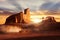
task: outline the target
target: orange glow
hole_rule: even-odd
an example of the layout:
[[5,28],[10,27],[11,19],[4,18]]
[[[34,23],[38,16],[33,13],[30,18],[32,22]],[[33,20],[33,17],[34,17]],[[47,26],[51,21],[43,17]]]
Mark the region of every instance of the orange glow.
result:
[[37,14],[35,14],[31,12],[31,17],[30,15],[31,22],[36,23],[40,23],[42,21],[42,17],[53,16],[57,22],[60,22],[60,15],[43,15],[45,14],[41,15],[36,13]]
[[35,18],[37,19],[32,19],[30,20],[34,23],[38,23],[42,21],[42,20]]
[[[30,12],[30,14],[28,15],[24,15],[24,21],[28,23],[32,22],[35,23],[38,19],[39,21],[37,22],[41,22],[42,21],[42,17],[51,16],[53,16],[57,22],[60,22],[60,15],[46,15],[42,12],[39,13],[35,12]],[[0,24],[4,24],[6,20],[6,18],[10,16],[12,14],[8,15],[5,15],[7,14],[1,15],[0,13]],[[45,12],[46,12],[46,11],[45,10]]]
[[37,15],[31,15],[30,18],[32,23],[40,23],[42,21],[42,17],[41,17]]

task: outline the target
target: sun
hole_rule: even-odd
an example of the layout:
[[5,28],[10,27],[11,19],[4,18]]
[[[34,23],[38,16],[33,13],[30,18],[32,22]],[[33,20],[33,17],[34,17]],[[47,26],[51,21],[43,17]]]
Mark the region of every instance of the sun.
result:
[[40,23],[42,20],[35,18],[37,19],[31,19],[32,23]]
[[42,22],[42,18],[40,16],[36,15],[31,15],[30,17],[31,23],[38,23]]

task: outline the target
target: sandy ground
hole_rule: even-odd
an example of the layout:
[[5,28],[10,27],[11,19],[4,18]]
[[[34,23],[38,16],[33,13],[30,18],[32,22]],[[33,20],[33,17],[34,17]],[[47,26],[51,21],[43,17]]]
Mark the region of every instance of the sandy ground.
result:
[[60,32],[46,32],[48,33],[42,32],[44,33],[12,33],[0,34],[0,40],[7,39],[18,38],[23,38],[26,37],[24,38],[33,37],[41,37],[52,36],[60,36]]

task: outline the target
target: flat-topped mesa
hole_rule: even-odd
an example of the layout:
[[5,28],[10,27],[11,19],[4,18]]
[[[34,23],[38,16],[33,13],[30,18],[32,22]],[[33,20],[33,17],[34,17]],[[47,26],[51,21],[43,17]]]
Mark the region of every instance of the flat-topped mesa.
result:
[[58,28],[56,20],[55,21],[54,17],[50,16],[46,16],[48,17],[42,18],[43,19],[41,23],[40,24],[39,26],[41,27],[39,27],[41,31],[42,30],[47,31],[56,30]]
[[12,15],[7,18],[5,24],[11,24],[22,23],[29,23],[30,21],[30,12],[29,8],[28,8],[24,10],[24,13],[22,12],[15,14]]
[[56,20],[54,19],[55,18],[51,16],[47,16],[45,19],[44,17],[42,21],[54,22],[55,24]]

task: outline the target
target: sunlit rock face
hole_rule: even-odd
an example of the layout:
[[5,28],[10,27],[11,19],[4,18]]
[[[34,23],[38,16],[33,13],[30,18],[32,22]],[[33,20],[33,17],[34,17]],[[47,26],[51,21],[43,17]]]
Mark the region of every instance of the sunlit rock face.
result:
[[31,17],[30,13],[30,9],[28,8],[26,9],[24,9],[24,17],[23,15],[24,20],[26,23],[30,23],[31,19],[30,21],[30,15]]
[[7,33],[17,33],[23,30],[22,29],[22,28],[18,26],[8,25],[2,25],[0,28],[0,32]]

